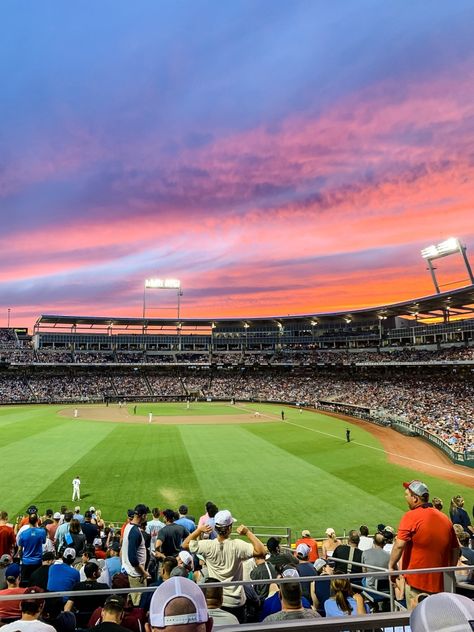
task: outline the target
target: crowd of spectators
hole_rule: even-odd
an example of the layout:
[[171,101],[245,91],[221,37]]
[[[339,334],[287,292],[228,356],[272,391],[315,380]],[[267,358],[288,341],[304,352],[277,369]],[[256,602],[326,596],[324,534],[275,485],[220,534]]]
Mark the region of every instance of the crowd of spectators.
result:
[[122,373],[113,377],[113,380],[116,392],[120,395],[125,397],[132,396],[147,396],[151,394],[147,383],[144,377],[139,372],[132,371],[134,372],[126,374]]
[[158,397],[204,397],[202,398],[287,402],[306,406],[331,408],[331,404],[350,404],[357,416],[357,407],[365,409],[363,417],[404,423],[424,430],[437,436],[457,452],[474,450],[474,381],[450,375],[423,375],[408,373],[397,375],[373,374],[369,377],[338,373],[303,373],[299,375],[275,369],[219,370],[202,374],[186,369],[163,372],[132,368],[100,370],[85,367],[78,371],[68,369],[62,372],[55,369],[28,372],[6,371],[0,374],[0,403],[19,402],[102,401],[109,398]]
[[14,329],[8,328],[0,328],[0,349],[12,349],[18,347],[18,340]]
[[186,393],[179,372],[174,372],[170,374],[163,375],[159,374],[153,374],[148,376],[148,381],[150,385],[152,393],[157,396],[184,396]]
[[309,345],[305,347],[298,345],[284,347],[276,352],[272,349],[258,350],[251,349],[230,351],[214,349],[194,351],[173,349],[137,349],[135,344],[131,349],[119,345],[116,349],[100,350],[66,348],[42,348],[34,350],[30,340],[19,340],[12,329],[0,328],[0,357],[3,361],[15,364],[45,363],[50,364],[141,364],[181,365],[240,366],[244,367],[261,366],[281,366],[304,367],[316,365],[335,365],[350,366],[356,364],[430,363],[449,362],[474,362],[474,346],[446,346],[402,347],[394,346],[349,349],[345,348],[322,349]]
[[115,362],[115,355],[111,352],[108,353],[104,352],[76,351],[74,354],[74,362],[80,364],[105,364],[111,362]]
[[[390,608],[389,579],[371,575],[371,570],[443,567],[458,564],[462,585],[474,584],[473,573],[462,569],[473,563],[474,550],[469,546],[472,527],[461,496],[453,498],[451,516],[459,519],[452,511],[464,512],[459,523],[453,524],[447,516],[429,502],[428,488],[420,480],[404,484],[409,511],[402,517],[398,531],[386,524],[378,524],[370,536],[367,524],[350,530],[347,537],[338,538],[333,528],[326,529],[326,540],[315,539],[307,529],[293,545],[274,536],[264,539],[243,524],[237,527],[230,511],[208,501],[201,516],[191,514],[187,505],[161,510],[141,503],[126,511],[121,522],[107,523],[99,510],[92,506],[82,512],[80,507],[47,509],[41,517],[37,506],[31,505],[11,524],[6,511],[0,511],[0,595],[12,597],[0,603],[0,626],[7,625],[6,632],[27,629],[48,632],[63,632],[98,627],[100,632],[142,632],[145,622],[156,623],[156,602],[177,583],[181,593],[191,591],[217,626],[353,615],[362,616]],[[416,575],[399,575],[395,582],[395,599],[410,611],[428,593],[443,593],[442,572]],[[446,535],[434,539],[430,550],[398,567],[399,549],[409,541],[415,551],[420,546],[416,534],[420,531],[421,543],[431,521]],[[65,597],[35,601],[14,599],[29,592],[65,592]],[[101,626],[101,621],[108,621],[113,599],[120,616],[113,620],[124,627]],[[423,512],[423,520],[406,533],[405,524],[416,511]],[[24,614],[32,613],[47,626],[23,626]],[[217,582],[248,581],[246,586],[220,586]],[[136,589],[120,597],[112,594],[113,589]],[[366,572],[366,577],[348,579],[340,575]],[[154,592],[142,592],[145,586],[156,587]],[[94,591],[109,589],[109,594],[99,594]]]

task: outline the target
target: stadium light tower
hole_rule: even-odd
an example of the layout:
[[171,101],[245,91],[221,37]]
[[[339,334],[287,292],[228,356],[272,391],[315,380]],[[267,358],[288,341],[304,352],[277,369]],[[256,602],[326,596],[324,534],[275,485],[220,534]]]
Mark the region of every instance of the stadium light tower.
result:
[[439,285],[436,278],[435,269],[432,263],[433,260],[437,259],[458,253],[463,257],[464,263],[469,277],[470,283],[474,285],[474,278],[466,253],[466,247],[456,238],[450,238],[436,245],[432,245],[422,250],[421,251],[421,255],[427,262],[436,291],[439,295],[441,293]]
[[143,301],[143,318],[145,321],[146,309],[146,289],[172,290],[177,291],[177,318],[179,321],[180,315],[180,299],[183,294],[180,280],[176,279],[167,279],[151,278],[145,280],[144,284]]

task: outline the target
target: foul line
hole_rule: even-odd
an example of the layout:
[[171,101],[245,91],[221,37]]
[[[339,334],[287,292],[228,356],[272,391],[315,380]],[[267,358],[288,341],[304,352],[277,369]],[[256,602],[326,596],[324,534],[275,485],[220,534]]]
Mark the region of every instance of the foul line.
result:
[[[441,466],[402,455],[385,450],[385,449],[372,446],[356,441],[351,441],[351,443],[377,451],[382,452],[388,455],[427,466],[433,468],[439,469],[454,474],[463,476],[467,478],[474,478],[474,475],[460,471],[454,470],[445,466]],[[340,436],[314,429],[292,422],[286,420],[282,420],[277,416],[260,413],[261,417],[265,417],[269,419],[297,427],[336,439],[342,440]],[[255,412],[251,409],[249,409],[242,406],[235,406],[246,412]]]
[[[474,475],[462,472],[459,472],[448,467],[436,465],[434,464],[391,452],[381,448],[364,444],[360,442],[351,440],[351,443],[355,443],[356,445],[378,451],[393,456],[410,461],[446,471],[458,475],[464,476],[468,478],[474,478]],[[341,439],[339,436],[333,435],[292,422],[286,421],[281,422],[298,427],[309,431],[314,432],[335,438]]]

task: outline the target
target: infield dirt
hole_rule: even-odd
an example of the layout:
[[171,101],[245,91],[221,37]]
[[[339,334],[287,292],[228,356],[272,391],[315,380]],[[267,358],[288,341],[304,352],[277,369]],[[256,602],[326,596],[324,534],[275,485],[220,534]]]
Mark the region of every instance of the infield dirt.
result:
[[[467,468],[453,464],[445,454],[422,438],[416,437],[408,437],[392,429],[342,415],[331,415],[339,418],[346,419],[352,424],[360,427],[374,436],[380,441],[387,455],[389,462],[410,468],[416,471],[443,478],[457,484],[466,485],[474,485],[474,474]],[[221,425],[274,423],[280,421],[280,415],[266,414],[256,417],[251,411],[240,414],[227,415],[171,416],[154,415],[152,425]],[[130,414],[126,407],[120,408],[113,406],[78,406],[79,416],[78,421],[82,419],[95,421],[132,424],[148,424],[148,416]],[[61,409],[58,414],[63,417],[74,418],[74,408]]]

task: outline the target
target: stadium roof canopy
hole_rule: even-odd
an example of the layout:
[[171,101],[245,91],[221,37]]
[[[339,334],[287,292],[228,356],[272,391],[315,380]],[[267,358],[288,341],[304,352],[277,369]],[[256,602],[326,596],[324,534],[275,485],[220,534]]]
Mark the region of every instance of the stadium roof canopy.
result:
[[244,323],[249,327],[268,324],[277,322],[281,324],[306,321],[314,325],[340,321],[353,322],[373,321],[379,318],[399,317],[421,321],[446,318],[447,313],[452,318],[471,317],[474,312],[474,285],[451,291],[402,302],[361,309],[332,312],[316,312],[308,314],[266,317],[200,318],[132,318],[89,316],[47,315],[40,316],[35,325],[35,331],[57,329],[75,330],[112,328],[122,330],[139,331],[175,329],[204,329],[229,326],[240,326]]

